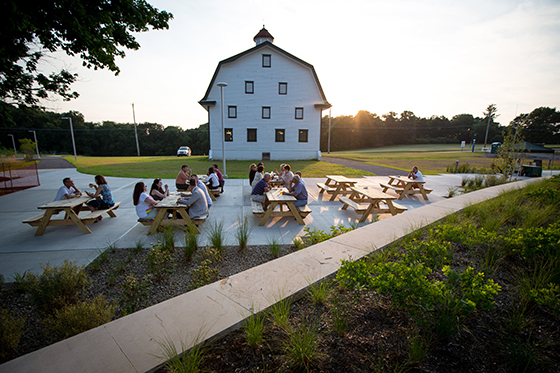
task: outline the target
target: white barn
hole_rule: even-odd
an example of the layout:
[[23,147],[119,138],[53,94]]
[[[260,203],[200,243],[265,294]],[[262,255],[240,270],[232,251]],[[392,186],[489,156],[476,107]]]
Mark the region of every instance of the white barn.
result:
[[[210,150],[209,155],[211,160],[222,160],[222,141],[224,139],[226,160],[280,160],[321,159],[320,135],[322,111],[331,107],[325,96],[313,66],[274,45],[272,36],[264,27],[254,38],[256,46],[220,62],[217,67],[204,97],[198,103],[208,111]],[[228,83],[223,89],[224,99],[224,123],[222,128],[220,88],[217,83]]]

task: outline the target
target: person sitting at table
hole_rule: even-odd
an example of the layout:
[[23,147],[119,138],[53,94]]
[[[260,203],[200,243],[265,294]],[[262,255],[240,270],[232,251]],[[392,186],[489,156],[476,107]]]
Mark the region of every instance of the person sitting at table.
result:
[[190,178],[191,172],[188,167],[187,165],[182,165],[181,169],[178,174],[176,180],[176,186],[177,190],[187,190],[188,188],[188,179]]
[[253,201],[260,202],[263,206],[263,210],[266,211],[268,207],[269,203],[265,193],[272,189],[267,185],[271,177],[269,173],[265,173],[263,179],[260,180],[254,187],[251,194],[251,200]]
[[169,196],[169,188],[167,184],[164,186],[165,190],[163,188],[163,184],[162,179],[160,179],[156,178],[153,182],[150,189],[150,195],[154,200],[159,201],[163,200],[164,198]]
[[206,183],[209,189],[217,189],[221,186],[220,185],[218,178],[213,167],[208,168]]
[[82,195],[81,191],[74,185],[74,183],[70,177],[67,177],[63,179],[63,186],[60,187],[54,200],[55,201],[59,201],[57,200],[76,198],[81,197]]
[[272,173],[271,178],[277,178],[281,179],[284,174],[284,168],[285,164],[281,164],[280,167],[280,172],[275,168]]
[[189,197],[180,199],[177,203],[186,205],[188,206],[187,211],[190,217],[193,219],[205,217],[208,215],[208,206],[205,194],[204,193],[201,188],[198,187],[195,179],[191,178],[189,181],[190,186],[192,195]]
[[212,201],[207,189],[204,184],[198,177],[195,173],[191,177],[193,180],[194,178],[196,182],[196,186],[202,190],[205,194],[208,206],[208,210],[212,205]]
[[291,170],[291,168],[289,164],[285,164],[283,168],[283,172],[281,174],[279,178],[283,181],[282,185],[289,189],[290,188],[292,179],[294,175],[293,174]]
[[[296,171],[295,173],[294,171],[294,178],[296,175],[299,176],[299,182],[303,184],[306,188],[306,184],[302,177],[302,173],[300,171]],[[295,182],[293,178],[292,179],[292,180],[289,190],[291,192],[294,190]]]
[[308,201],[308,194],[306,188],[306,187],[301,181],[299,176],[295,175],[293,178],[294,184],[293,192],[285,193],[285,195],[289,195],[295,197],[297,200],[294,204],[295,207],[307,205]]
[[[410,179],[412,179],[420,182],[424,182],[423,176],[416,166],[414,166],[412,170],[409,172],[408,177]],[[413,186],[415,188],[419,188],[418,184],[414,183]]]
[[225,182],[223,178],[223,176],[221,172],[218,168],[218,166],[217,164],[213,164],[213,167],[216,174],[217,175],[221,191],[219,192],[222,193],[224,192],[223,186],[224,187]]
[[264,166],[260,165],[258,166],[257,167],[257,172],[256,172],[252,183],[251,184],[252,187],[254,188],[254,187],[259,181],[263,179],[264,175]]
[[251,186],[254,179],[255,175],[257,171],[257,167],[254,163],[250,165],[249,178],[249,183]]
[[147,192],[147,185],[142,182],[138,182],[135,186],[133,193],[133,203],[136,207],[136,212],[138,217],[139,217],[138,221],[146,221],[153,220],[157,214],[155,208],[158,201],[154,200]]
[[[105,178],[101,175],[96,175],[94,179],[96,184],[89,183],[89,187],[96,189],[95,193],[91,193],[87,190],[86,193],[90,198],[95,198],[87,203],[88,207],[92,213],[97,210],[102,210],[107,209],[114,206],[115,202],[110,189]],[[102,216],[99,216],[94,223],[102,220]]]

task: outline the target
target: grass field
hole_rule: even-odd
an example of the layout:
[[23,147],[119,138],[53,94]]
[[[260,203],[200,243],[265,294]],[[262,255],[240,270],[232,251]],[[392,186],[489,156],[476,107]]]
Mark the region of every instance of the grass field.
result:
[[402,170],[407,172],[415,165],[420,169],[423,174],[434,174],[445,173],[448,165],[455,165],[456,160],[460,164],[468,163],[471,167],[482,168],[480,167],[490,168],[494,158],[490,155],[481,151],[482,145],[476,146],[475,152],[471,152],[472,148],[468,146],[463,149],[459,145],[453,144],[421,144],[417,145],[405,145],[389,146],[372,149],[363,149],[355,151],[341,152],[331,152],[330,156],[352,160],[374,165],[384,166]]
[[[78,171],[87,174],[101,174],[105,176],[145,178],[159,178],[174,179],[183,164],[187,164],[194,174],[206,175],[208,169],[213,163],[217,163],[221,170],[222,166],[222,161],[215,162],[209,161],[207,156],[195,156],[187,158],[180,158],[172,156],[163,157],[79,157],[76,163],[73,156],[67,156],[66,159],[77,166]],[[355,177],[374,174],[368,172],[357,170],[343,166],[319,161],[270,161],[265,163],[266,171],[270,171],[279,167],[281,163],[289,163],[293,171],[301,171],[304,177],[322,177],[328,174],[340,174],[351,177]],[[227,161],[226,168],[228,179],[243,179],[248,177],[250,161]]]

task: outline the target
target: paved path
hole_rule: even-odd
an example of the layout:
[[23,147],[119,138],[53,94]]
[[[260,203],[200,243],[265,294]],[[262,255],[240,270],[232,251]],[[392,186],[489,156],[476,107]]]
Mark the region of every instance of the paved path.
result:
[[321,160],[327,162],[341,165],[359,170],[371,172],[378,176],[401,175],[405,175],[408,174],[404,171],[382,166],[373,165],[355,161],[339,158],[327,156],[322,156]]
[[41,170],[52,169],[62,169],[75,168],[77,167],[64,158],[43,156],[37,164],[37,169]]

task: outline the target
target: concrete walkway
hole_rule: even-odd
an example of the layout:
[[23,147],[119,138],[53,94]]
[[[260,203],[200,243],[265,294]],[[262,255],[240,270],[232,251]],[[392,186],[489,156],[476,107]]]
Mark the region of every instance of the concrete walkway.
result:
[[[449,186],[459,184],[462,175],[428,176],[429,187],[434,188],[430,201],[420,200],[416,197],[404,200],[402,204],[410,207],[409,211],[362,227],[346,234],[272,261],[161,303],[0,365],[0,372],[145,372],[153,370],[161,363],[160,343],[167,337],[179,347],[183,342],[188,349],[195,341],[216,337],[240,325],[253,309],[257,312],[263,310],[285,297],[301,294],[308,286],[336,272],[339,268],[341,259],[358,259],[413,231],[460,210],[466,206],[497,196],[502,191],[525,186],[530,180],[485,189],[449,199],[442,198]],[[145,234],[146,227],[137,227],[129,210],[133,211],[131,206],[123,206],[118,217],[119,224],[106,224],[105,219],[94,227],[93,235],[83,235],[77,228],[75,233],[71,227],[54,227],[58,232],[48,232],[42,237],[33,237],[34,229],[21,229],[18,234],[7,232],[13,245],[17,244],[15,236],[23,235],[22,244],[31,239],[37,247],[26,245],[27,255],[21,258],[29,266],[36,261],[30,259],[38,255],[47,258],[75,255],[85,258],[78,247],[91,245],[104,239],[126,245]],[[316,228],[356,220],[352,212],[336,213],[340,208],[340,202],[326,202],[314,193],[312,220],[308,222]],[[219,198],[225,206],[216,205],[210,214],[220,214],[236,206],[240,212],[246,210],[247,181],[228,180],[226,186],[230,194]],[[258,230],[254,243],[270,235],[280,234],[285,242],[302,233],[303,228],[291,221],[275,219],[271,224]],[[124,196],[130,197],[131,187],[137,180],[110,178],[109,182],[119,200],[125,201]],[[21,216],[31,211],[13,211],[10,219],[19,221]],[[44,200],[57,188],[55,183],[42,192]],[[12,263],[17,265],[17,252],[1,254],[3,259],[13,256]],[[359,182],[374,185],[377,179],[367,178]],[[26,191],[26,198],[32,198],[33,191]],[[231,225],[235,219],[230,217],[227,221]],[[307,183],[313,191],[312,183],[309,179]],[[2,223],[9,223],[9,219],[3,218]],[[42,248],[43,241],[49,248]],[[124,225],[118,231],[115,226]],[[95,248],[83,249],[92,252]],[[57,245],[65,248],[57,250]]]
[[[119,248],[134,248],[137,242],[143,242],[145,248],[156,241],[156,237],[146,235],[149,228],[138,223],[132,199],[133,186],[140,180],[151,186],[152,180],[141,179],[106,177],[115,200],[123,203],[115,212],[118,218],[110,218],[105,214],[103,221],[88,226],[93,234],[84,234],[75,226],[48,227],[43,236],[33,236],[38,228],[22,224],[22,220],[41,213],[37,206],[52,201],[64,177],[72,177],[77,187],[84,191],[94,176],[82,174],[73,169],[58,169],[54,170],[39,170],[41,186],[0,197],[0,223],[2,238],[0,245],[0,272],[8,282],[13,281],[13,276],[28,271],[39,273],[41,269],[40,264],[49,262],[53,265],[60,265],[65,259],[76,260],[78,265],[86,265],[109,245]],[[226,244],[235,245],[235,229],[241,216],[247,215],[255,226],[249,240],[249,245],[259,245],[268,244],[270,238],[277,238],[280,244],[290,244],[296,236],[303,236],[305,227],[327,231],[331,226],[341,224],[349,225],[359,217],[351,208],[343,212],[340,201],[328,201],[329,195],[319,195],[315,183],[325,179],[305,179],[309,190],[309,206],[313,211],[305,220],[306,226],[299,226],[295,219],[277,218],[270,220],[266,226],[258,227],[259,218],[253,217],[249,196],[251,190],[247,180],[227,180],[224,194],[212,205],[209,218],[201,229],[200,243],[205,246],[209,241],[207,237],[208,227],[215,222],[223,222],[226,232]],[[443,200],[449,187],[461,185],[462,174],[426,176],[427,185],[434,190],[429,196],[431,200],[425,201],[417,196],[398,201],[410,211]],[[383,176],[358,178],[359,185],[380,189],[379,182],[386,182],[387,178]],[[164,180],[170,187],[174,190],[174,180]],[[177,236],[178,242],[183,241]]]

